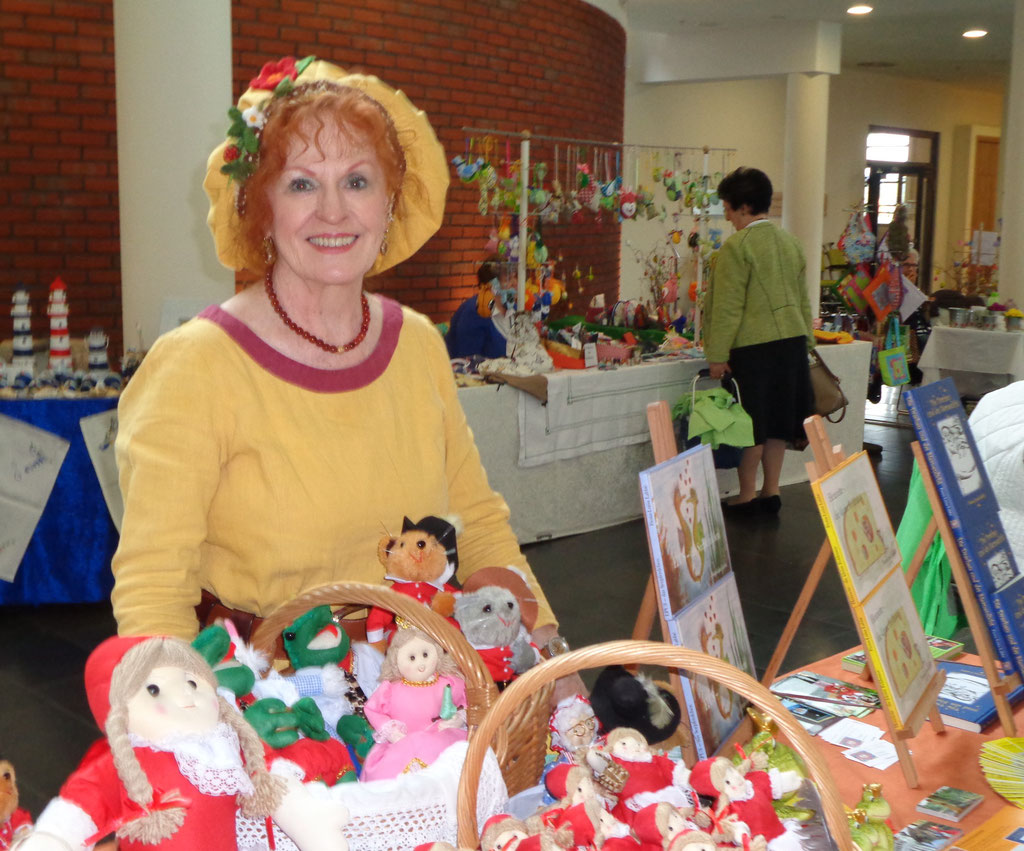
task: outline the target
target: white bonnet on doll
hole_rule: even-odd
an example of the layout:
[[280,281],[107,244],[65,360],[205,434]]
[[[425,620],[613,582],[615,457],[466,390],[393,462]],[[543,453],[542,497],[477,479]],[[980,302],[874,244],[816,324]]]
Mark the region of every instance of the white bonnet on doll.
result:
[[581,722],[594,718],[596,723],[595,714],[588,699],[577,694],[562,699],[552,713],[550,721],[551,743],[552,748],[556,750],[565,750],[569,747],[565,736],[568,731]]

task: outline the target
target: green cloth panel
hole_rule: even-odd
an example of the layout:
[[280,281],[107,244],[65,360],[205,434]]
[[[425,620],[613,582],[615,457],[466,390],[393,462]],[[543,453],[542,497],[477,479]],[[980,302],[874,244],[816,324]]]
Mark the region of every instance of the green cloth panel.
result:
[[[958,629],[966,624],[966,619],[959,609],[953,587],[950,564],[940,535],[936,533],[911,590],[913,599],[926,634],[950,639]],[[932,511],[917,465],[912,470],[906,507],[896,535],[905,571],[909,565],[932,517]]]

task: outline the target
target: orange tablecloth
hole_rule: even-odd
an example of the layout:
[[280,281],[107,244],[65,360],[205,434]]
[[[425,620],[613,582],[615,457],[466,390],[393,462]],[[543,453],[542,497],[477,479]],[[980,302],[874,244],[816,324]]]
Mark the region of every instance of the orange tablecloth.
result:
[[[981,734],[947,726],[944,733],[937,734],[929,723],[925,723],[917,737],[909,741],[912,758],[918,772],[919,788],[912,789],[908,787],[898,762],[882,772],[843,757],[841,748],[815,737],[827,761],[844,803],[851,806],[860,799],[863,784],[877,782],[883,785],[883,795],[893,808],[892,824],[897,830],[917,819],[930,817],[916,812],[917,803],[940,786],[947,785],[983,794],[985,800],[957,825],[967,833],[993,815],[1008,803],[989,787],[980,769],[978,755],[982,742],[1005,737],[1001,725],[996,721]],[[816,672],[855,683],[864,682],[857,676],[841,668],[841,657],[852,651],[845,651],[805,667]],[[1019,735],[1024,737],[1024,704],[1019,704],[1013,712]],[[860,720],[885,729],[885,718],[879,710]],[[967,654],[956,660],[969,664],[981,664],[977,657]],[[887,731],[884,740],[893,741]]]

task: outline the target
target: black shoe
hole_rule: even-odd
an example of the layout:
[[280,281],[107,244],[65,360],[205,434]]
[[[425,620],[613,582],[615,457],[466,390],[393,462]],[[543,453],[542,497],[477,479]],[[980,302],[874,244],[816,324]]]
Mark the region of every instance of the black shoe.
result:
[[765,497],[761,497],[756,500],[760,513],[773,515],[778,514],[781,508],[781,496],[777,494]]
[[727,517],[746,517],[755,516],[761,511],[758,504],[759,500],[755,499],[740,503],[732,503],[722,500],[721,505],[723,515]]

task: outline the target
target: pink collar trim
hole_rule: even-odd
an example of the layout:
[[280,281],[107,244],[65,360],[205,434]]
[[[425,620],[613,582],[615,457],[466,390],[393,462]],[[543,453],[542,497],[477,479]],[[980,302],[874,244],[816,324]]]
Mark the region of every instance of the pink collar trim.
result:
[[378,296],[382,308],[383,318],[381,335],[374,349],[367,358],[356,366],[334,370],[315,368],[294,361],[269,345],[242,321],[215,305],[207,308],[199,314],[199,318],[213,322],[223,330],[261,367],[282,380],[311,391],[327,393],[356,390],[367,386],[381,376],[388,366],[396,349],[403,322],[402,308],[398,303],[386,297]]

